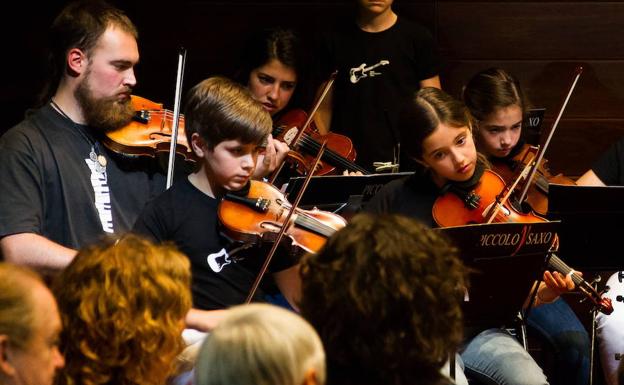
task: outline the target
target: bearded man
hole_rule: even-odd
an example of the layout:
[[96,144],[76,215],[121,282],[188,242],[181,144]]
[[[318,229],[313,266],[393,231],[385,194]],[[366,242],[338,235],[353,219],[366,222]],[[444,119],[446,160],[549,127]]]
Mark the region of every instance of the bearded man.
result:
[[145,160],[123,160],[102,146],[101,140],[105,131],[123,127],[129,123],[134,114],[129,95],[136,84],[134,67],[139,61],[136,27],[123,12],[102,1],[83,1],[69,4],[57,17],[50,28],[50,81],[43,93],[44,104],[0,138],[0,178],[2,185],[0,196],[0,251],[5,260],[45,270],[58,270],[68,265],[80,247],[97,240],[106,233],[123,233],[130,228],[146,202],[164,189],[164,179],[157,166]]

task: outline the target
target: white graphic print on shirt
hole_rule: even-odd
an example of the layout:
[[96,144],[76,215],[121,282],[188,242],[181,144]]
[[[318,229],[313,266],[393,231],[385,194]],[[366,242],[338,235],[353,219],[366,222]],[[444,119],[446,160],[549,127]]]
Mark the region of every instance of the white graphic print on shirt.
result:
[[380,66],[388,65],[390,62],[387,60],[380,60],[379,62],[371,66],[367,67],[366,63],[362,63],[360,66],[350,69],[350,81],[354,84],[358,82],[362,79],[368,77],[373,77],[381,74],[381,72],[374,71],[374,69]]
[[99,215],[103,230],[108,233],[113,233],[112,206],[111,207],[110,192],[107,183],[107,175],[105,171],[102,172],[101,167],[97,162],[89,158],[88,157],[85,161],[91,171],[91,175],[90,179],[94,191],[95,199],[94,203]]
[[213,271],[217,273],[221,271],[223,267],[233,262],[230,258],[224,247],[219,252],[210,254],[208,255],[207,260],[208,264]]

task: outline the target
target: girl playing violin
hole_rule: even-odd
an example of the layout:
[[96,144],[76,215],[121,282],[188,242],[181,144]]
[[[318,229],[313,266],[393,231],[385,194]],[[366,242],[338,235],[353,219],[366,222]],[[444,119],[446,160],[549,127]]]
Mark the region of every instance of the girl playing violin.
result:
[[[193,309],[187,317],[187,326],[204,329],[213,327],[220,313],[199,311],[221,309],[244,302],[249,290],[263,262],[262,258],[248,257],[255,249],[249,249],[235,254],[231,242],[220,234],[217,213],[219,200],[226,192],[241,190],[248,184],[262,150],[261,145],[269,134],[272,127],[270,116],[251,96],[243,87],[225,78],[216,77],[204,80],[192,88],[187,99],[185,115],[186,135],[200,163],[199,170],[175,182],[171,188],[150,203],[142,213],[135,225],[134,230],[157,241],[173,241],[191,260]],[[296,261],[284,255],[276,255],[269,267],[277,286],[290,303],[294,304],[299,285],[299,278]],[[260,292],[254,299],[262,299]]]
[[[522,138],[522,127],[527,108],[526,98],[518,80],[503,69],[491,68],[475,74],[468,82],[463,91],[463,99],[473,118],[473,124],[476,142],[479,151],[485,155],[492,164],[496,172],[501,166],[514,170],[518,168],[514,158],[525,149],[526,144]],[[589,373],[589,337],[585,329],[567,303],[561,298],[552,303],[532,310],[527,320],[528,324],[547,340],[556,353],[556,372],[560,374],[558,380],[563,384],[586,384]]]
[[[486,166],[486,162],[477,151],[473,140],[470,115],[462,103],[436,88],[425,88],[418,91],[402,112],[399,121],[404,150],[421,165],[422,169],[406,179],[393,181],[380,190],[367,206],[367,211],[397,213],[413,217],[433,226],[432,207],[441,190],[452,184],[464,188],[477,183],[479,175]],[[502,329],[489,329],[482,332],[468,342],[461,353],[467,375],[488,383],[501,384],[544,384],[548,383],[541,369],[515,338]],[[544,283],[540,284],[537,297],[538,304],[553,302],[563,292],[573,288],[572,282],[558,273],[547,272],[544,273]]]

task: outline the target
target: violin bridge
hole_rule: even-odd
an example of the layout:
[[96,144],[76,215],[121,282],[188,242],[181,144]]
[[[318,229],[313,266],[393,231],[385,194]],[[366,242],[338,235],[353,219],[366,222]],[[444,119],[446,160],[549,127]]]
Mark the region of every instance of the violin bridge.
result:
[[464,198],[464,202],[466,206],[470,209],[475,209],[479,207],[479,205],[481,197],[473,191],[472,191]]

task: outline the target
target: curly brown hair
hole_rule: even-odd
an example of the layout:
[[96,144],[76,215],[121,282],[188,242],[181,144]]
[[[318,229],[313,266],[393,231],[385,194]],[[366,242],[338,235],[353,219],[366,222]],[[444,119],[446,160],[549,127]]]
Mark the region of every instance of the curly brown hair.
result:
[[70,385],[76,384],[87,385],[111,384],[120,385],[161,385],[174,370],[174,358],[185,347],[181,335],[184,318],[191,306],[190,283],[190,264],[186,257],[171,245],[157,245],[136,236],[128,235],[114,242],[108,242],[83,249],[54,282],[53,289],[58,301],[64,329],[61,338],[61,347],[68,363],[58,377],[57,384]]
[[455,351],[462,338],[462,314],[461,310],[462,288],[466,286],[466,269],[457,256],[458,251],[437,233],[413,219],[396,215],[375,216],[361,213],[330,239],[318,254],[305,256],[301,263],[302,285],[302,300],[300,305],[302,313],[319,332],[327,353],[329,383],[352,384],[436,384],[444,381],[440,369],[451,353]]

